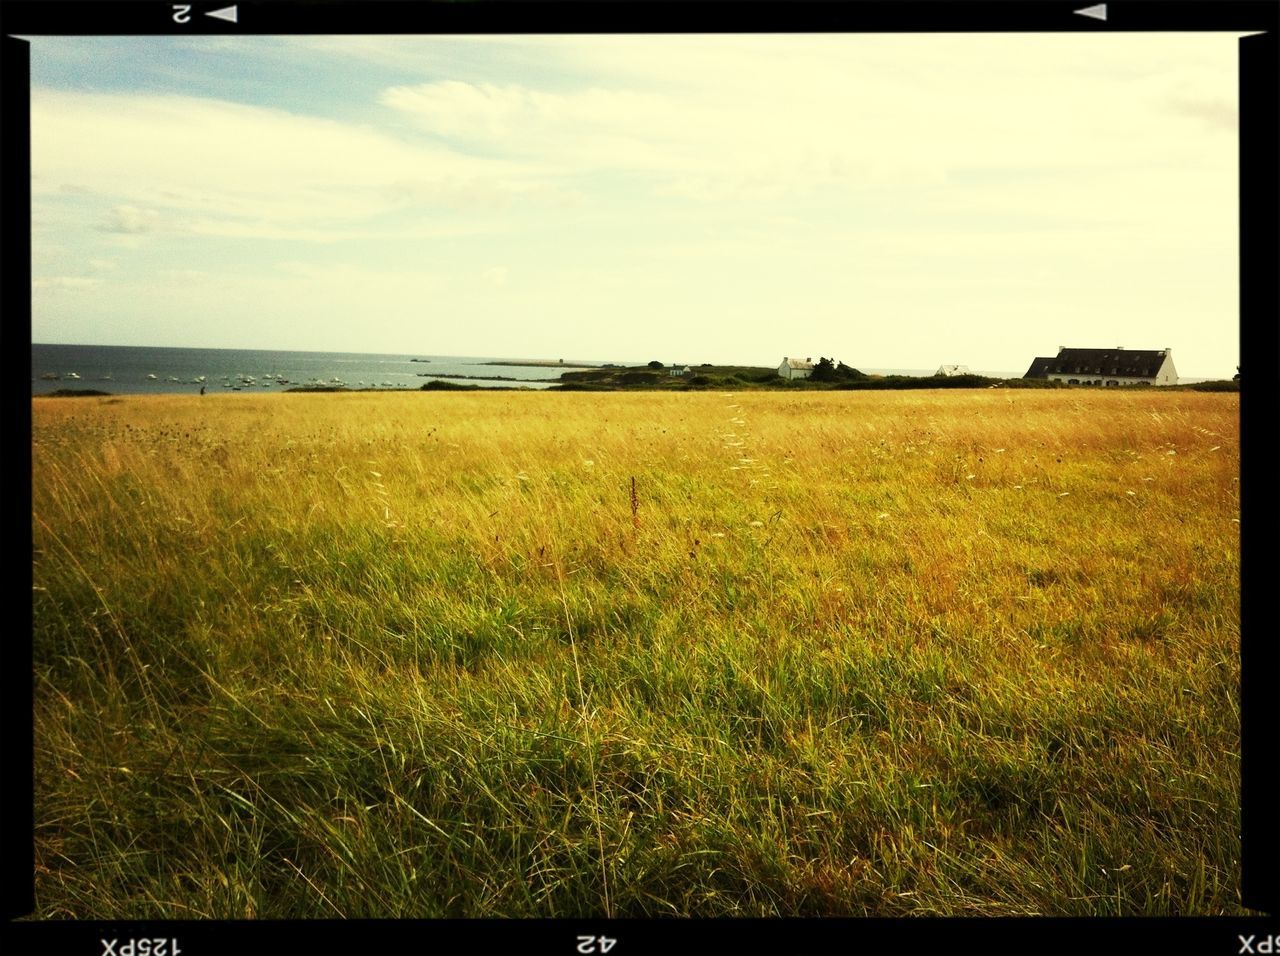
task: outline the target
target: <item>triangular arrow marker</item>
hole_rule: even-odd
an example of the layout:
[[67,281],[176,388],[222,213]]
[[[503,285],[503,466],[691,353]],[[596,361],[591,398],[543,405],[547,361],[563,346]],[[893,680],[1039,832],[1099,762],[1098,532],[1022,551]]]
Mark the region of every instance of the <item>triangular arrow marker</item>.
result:
[[238,23],[238,14],[236,4],[228,7],[212,11],[206,11],[206,15],[212,17],[234,23]]
[[1107,21],[1107,4],[1103,3],[1073,11],[1076,14],[1104,21]]

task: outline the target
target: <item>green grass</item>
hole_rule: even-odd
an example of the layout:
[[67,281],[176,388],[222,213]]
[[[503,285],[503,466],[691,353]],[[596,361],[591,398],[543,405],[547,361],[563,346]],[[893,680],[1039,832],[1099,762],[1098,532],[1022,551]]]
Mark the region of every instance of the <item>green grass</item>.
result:
[[1008,393],[359,394],[33,400],[38,918],[1021,914],[1225,914],[1239,909],[1238,395],[1047,390]]

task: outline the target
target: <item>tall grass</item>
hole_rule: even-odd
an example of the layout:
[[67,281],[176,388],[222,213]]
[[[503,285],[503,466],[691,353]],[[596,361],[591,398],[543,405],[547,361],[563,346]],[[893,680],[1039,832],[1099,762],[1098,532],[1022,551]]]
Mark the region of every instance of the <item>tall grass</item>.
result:
[[38,917],[122,918],[1235,913],[1238,909],[1238,395],[1060,391],[1001,393],[295,395],[33,400]]

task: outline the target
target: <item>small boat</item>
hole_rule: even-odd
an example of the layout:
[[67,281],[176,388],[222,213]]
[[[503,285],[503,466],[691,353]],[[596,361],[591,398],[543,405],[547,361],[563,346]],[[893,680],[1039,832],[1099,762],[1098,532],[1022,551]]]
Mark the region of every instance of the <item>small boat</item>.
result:
[[172,383],[180,383],[180,381],[177,377],[173,376],[169,376],[165,381]]
[[148,374],[147,377],[148,380],[157,380],[157,376],[154,374]]
[[71,372],[65,376],[69,379],[74,380],[78,380],[82,377],[77,373]]

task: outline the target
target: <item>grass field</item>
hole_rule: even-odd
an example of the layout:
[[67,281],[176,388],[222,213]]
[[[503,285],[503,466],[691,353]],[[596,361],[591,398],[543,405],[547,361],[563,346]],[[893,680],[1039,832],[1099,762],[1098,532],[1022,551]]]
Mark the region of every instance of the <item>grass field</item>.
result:
[[443,393],[33,399],[37,917],[216,918],[731,915],[1225,914],[1239,909],[1239,395],[1075,390],[1042,391],[614,394]]

